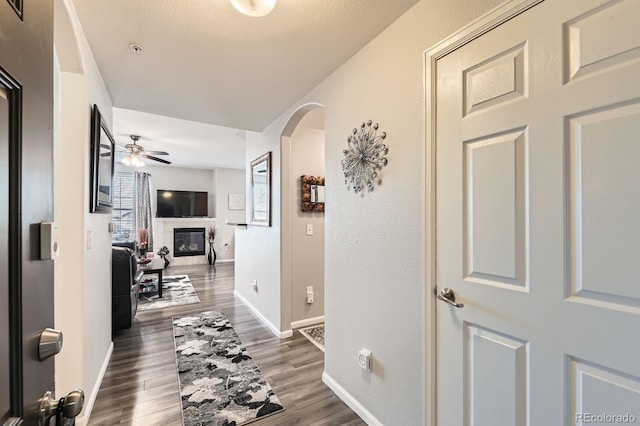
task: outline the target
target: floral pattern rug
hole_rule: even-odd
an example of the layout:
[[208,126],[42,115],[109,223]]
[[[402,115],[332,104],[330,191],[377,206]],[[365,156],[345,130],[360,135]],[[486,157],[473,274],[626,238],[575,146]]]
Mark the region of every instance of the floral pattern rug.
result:
[[[188,275],[178,275],[176,276],[163,276],[163,297],[159,298],[157,293],[140,294],[137,311],[144,311],[172,306],[200,303],[199,298],[189,279]],[[148,276],[146,275],[143,278],[143,280]],[[149,283],[142,283],[148,285]]]
[[325,330],[324,324],[319,324],[321,325],[317,325],[300,329],[299,330],[302,335],[309,340],[316,346],[324,352],[325,350],[324,344]]
[[202,425],[238,426],[280,412],[284,409],[271,387],[263,377],[258,367],[242,344],[225,315],[216,311],[209,311],[189,316],[173,317],[174,339],[182,404],[183,424],[187,426]]

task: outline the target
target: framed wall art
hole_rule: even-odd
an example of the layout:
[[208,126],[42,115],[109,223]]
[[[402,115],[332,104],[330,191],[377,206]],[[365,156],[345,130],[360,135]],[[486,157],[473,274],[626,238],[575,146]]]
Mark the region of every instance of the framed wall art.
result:
[[317,176],[301,175],[301,210],[304,212],[324,212],[325,208],[325,178],[322,176]]
[[92,110],[91,125],[91,164],[90,181],[91,185],[90,190],[90,212],[111,212],[113,204],[113,185],[115,142],[97,106],[95,103]]

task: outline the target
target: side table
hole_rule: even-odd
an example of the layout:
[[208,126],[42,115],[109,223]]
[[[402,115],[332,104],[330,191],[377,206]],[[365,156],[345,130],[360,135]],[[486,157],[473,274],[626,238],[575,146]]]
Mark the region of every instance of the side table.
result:
[[155,259],[151,262],[146,264],[139,264],[138,269],[142,271],[144,275],[151,274],[158,274],[158,287],[157,292],[159,298],[162,298],[162,289],[163,271],[165,267],[163,259]]

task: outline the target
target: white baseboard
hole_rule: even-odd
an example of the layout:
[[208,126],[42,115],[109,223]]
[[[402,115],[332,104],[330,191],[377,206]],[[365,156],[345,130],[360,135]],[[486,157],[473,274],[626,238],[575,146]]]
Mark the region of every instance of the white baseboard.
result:
[[324,316],[317,316],[319,317],[310,318],[292,322],[291,325],[291,329],[296,329],[308,326],[310,326],[318,324],[323,323],[325,318]]
[[256,308],[243,296],[236,290],[234,290],[234,296],[238,298],[249,310],[257,319],[261,322],[277,337],[281,339],[289,338],[293,336],[292,330],[281,331],[272,323]]
[[349,393],[324,371],[322,375],[322,381],[345,403],[364,421],[369,425],[378,426],[383,426],[383,423],[381,422],[361,404]]
[[108,365],[113,352],[114,346],[112,341],[109,346],[102,365],[97,378],[90,395],[89,394],[89,399],[85,400],[85,404],[81,414],[76,420],[76,424],[80,426],[84,426],[88,424],[92,410],[100,388],[105,374],[107,370]]
[[218,263],[231,263],[235,261],[233,258],[231,259],[219,259],[215,262]]

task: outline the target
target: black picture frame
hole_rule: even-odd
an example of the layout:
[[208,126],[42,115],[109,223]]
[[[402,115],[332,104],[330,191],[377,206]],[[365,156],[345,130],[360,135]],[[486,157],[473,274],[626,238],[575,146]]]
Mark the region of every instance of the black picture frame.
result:
[[250,162],[251,184],[249,196],[251,205],[250,224],[253,225],[271,227],[271,150],[265,154]]
[[97,105],[93,104],[91,119],[91,163],[90,212],[110,213],[113,205],[113,185],[115,146],[114,139],[107,126],[99,110]]

